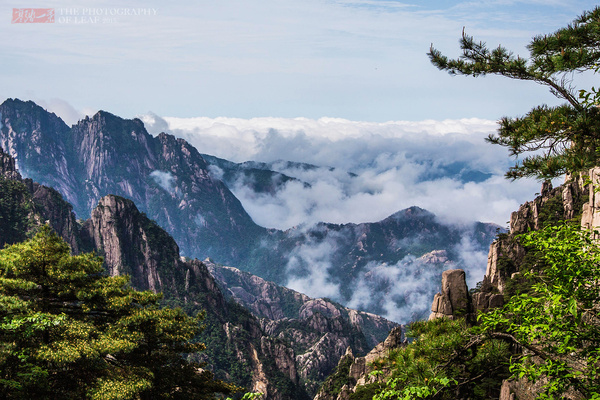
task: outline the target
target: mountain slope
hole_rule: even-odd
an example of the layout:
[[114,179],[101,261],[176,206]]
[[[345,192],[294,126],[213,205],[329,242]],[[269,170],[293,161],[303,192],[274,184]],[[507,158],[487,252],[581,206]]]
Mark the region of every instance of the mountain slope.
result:
[[[0,106],[0,144],[17,162],[27,176],[48,186],[56,187],[73,206],[78,218],[87,218],[93,208],[105,194],[114,194],[132,199],[139,207],[177,238],[184,254],[203,258],[210,255],[231,263],[243,258],[259,237],[265,234],[265,230],[257,226],[247,214],[240,203],[221,181],[212,179],[207,168],[208,166],[197,150],[181,139],[165,134],[154,137],[148,134],[140,120],[125,120],[103,111],[80,121],[70,129],[57,117],[31,102],[9,99]],[[223,241],[234,242],[237,246],[224,246]]]
[[223,289],[224,293],[249,310],[260,319],[261,325],[266,333],[290,343],[296,355],[296,368],[301,380],[313,395],[325,378],[332,372],[340,358],[349,349],[356,354],[364,354],[386,338],[387,333],[398,325],[378,316],[344,307],[327,299],[313,299],[300,293],[273,283],[235,268],[220,266],[205,260],[209,270]]

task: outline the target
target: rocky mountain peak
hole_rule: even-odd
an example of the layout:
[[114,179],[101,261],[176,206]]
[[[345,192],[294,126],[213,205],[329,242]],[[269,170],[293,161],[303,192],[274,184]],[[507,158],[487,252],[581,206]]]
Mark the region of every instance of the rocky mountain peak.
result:
[[170,282],[163,282],[160,272],[161,266],[176,266],[179,262],[179,248],[172,238],[141,214],[132,201],[118,196],[109,195],[100,199],[98,205],[92,212],[90,219],[85,222],[83,229],[87,241],[91,243],[93,248],[101,249],[109,274],[113,276],[120,275],[129,275],[134,286],[141,289],[156,291],[171,291],[171,287],[164,287]]

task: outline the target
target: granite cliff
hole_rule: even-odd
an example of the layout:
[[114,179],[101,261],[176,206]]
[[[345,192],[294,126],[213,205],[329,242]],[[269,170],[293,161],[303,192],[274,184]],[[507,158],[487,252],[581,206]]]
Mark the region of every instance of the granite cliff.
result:
[[379,316],[347,308],[328,299],[314,299],[295,291],[275,284],[235,268],[216,265],[208,260],[204,262],[223,290],[225,294],[249,310],[258,318],[265,333],[272,337],[276,337],[291,345],[296,355],[296,369],[300,379],[309,389],[310,393],[314,394],[322,382],[335,368],[339,360],[348,348],[356,354],[364,354],[384,340],[387,334],[399,325]]

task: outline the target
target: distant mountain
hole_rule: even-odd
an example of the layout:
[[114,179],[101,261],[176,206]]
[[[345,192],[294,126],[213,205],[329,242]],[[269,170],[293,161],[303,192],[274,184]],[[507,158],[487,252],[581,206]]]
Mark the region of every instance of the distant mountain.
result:
[[47,112],[34,103],[8,99],[0,107],[0,146],[15,159],[21,172],[34,180],[57,189],[72,204],[78,218],[89,218],[92,209],[105,194],[114,194],[129,198],[175,237],[185,255],[202,258],[210,256],[228,263],[235,263],[248,257],[250,250],[256,246],[256,240],[266,234],[266,230],[254,224],[240,203],[221,181],[211,178],[207,164],[196,149],[183,140],[162,133],[156,137],[149,135],[140,120],[124,120],[103,110],[80,121],[70,129],[55,115]]
[[[274,194],[289,182],[299,180],[294,178],[273,170],[271,164],[254,162],[235,163],[230,161],[206,154],[202,154],[202,156],[210,166],[209,168],[214,176],[221,180],[231,189],[236,186],[240,185],[250,187],[255,193],[267,193]],[[304,185],[309,186],[308,183],[303,182]]]
[[[15,159],[22,173],[45,185],[54,187],[71,203],[78,218],[87,218],[103,196],[112,194],[133,200],[138,208],[170,233],[177,242],[184,256],[202,259],[209,257],[221,264],[236,267],[277,283],[329,297],[344,304],[351,304],[366,311],[391,315],[390,310],[409,308],[398,320],[407,321],[427,314],[430,300],[437,287],[414,283],[428,300],[421,302],[397,292],[398,282],[433,273],[431,281],[438,283],[443,269],[465,262],[461,248],[468,247],[471,252],[486,252],[496,233],[497,225],[475,223],[468,226],[456,226],[438,221],[433,214],[415,207],[401,211],[380,222],[357,224],[321,224],[297,227],[284,231],[263,228],[254,223],[227,185],[237,182],[248,185],[256,192],[272,192],[296,178],[279,171],[317,169],[309,164],[278,162],[269,164],[250,162],[239,164],[201,154],[184,140],[162,133],[154,137],[148,133],[139,119],[126,120],[104,111],[82,120],[70,128],[55,115],[30,102],[10,99],[0,105],[0,146]],[[462,174],[468,174],[459,166],[454,166]]]

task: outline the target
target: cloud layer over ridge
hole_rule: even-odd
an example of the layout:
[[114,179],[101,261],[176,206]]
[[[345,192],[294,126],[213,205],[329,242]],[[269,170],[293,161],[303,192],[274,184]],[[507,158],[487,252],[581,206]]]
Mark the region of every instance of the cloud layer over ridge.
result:
[[[224,118],[162,118],[153,114],[141,116],[151,134],[167,131],[187,140],[201,152],[236,162],[252,160],[271,163],[271,169],[299,179],[288,183],[275,194],[257,194],[246,186],[238,185],[232,189],[258,224],[272,228],[286,229],[293,226],[318,222],[346,223],[376,222],[404,208],[416,205],[435,213],[441,220],[449,222],[465,222],[472,221],[493,222],[505,227],[512,212],[523,202],[532,198],[540,185],[533,180],[509,181],[502,176],[513,161],[508,158],[506,149],[486,143],[483,138],[496,131],[495,121],[479,119],[404,121],[376,123],[330,118],[313,119],[301,118],[262,118],[246,119]],[[311,164],[321,167],[307,169],[280,160]]]

